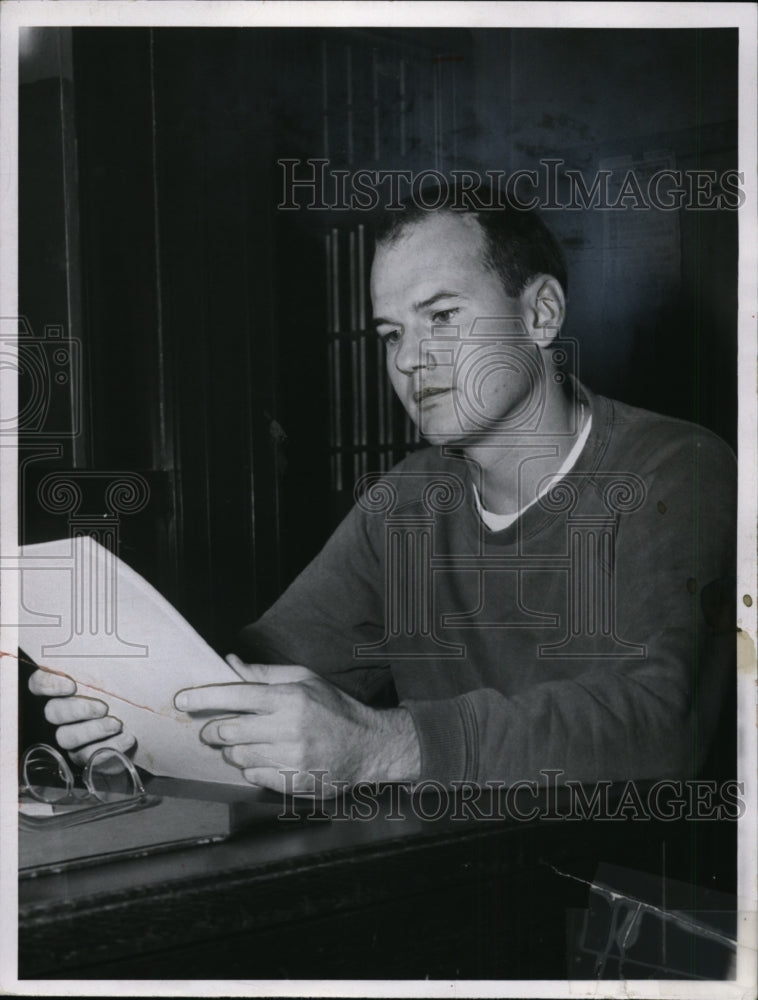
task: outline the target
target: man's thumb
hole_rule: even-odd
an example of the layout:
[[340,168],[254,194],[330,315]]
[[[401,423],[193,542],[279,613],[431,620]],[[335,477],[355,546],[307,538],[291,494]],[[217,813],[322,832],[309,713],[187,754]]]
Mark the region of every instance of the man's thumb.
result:
[[304,680],[314,675],[310,669],[297,665],[263,664],[250,664],[246,663],[234,654],[229,654],[226,658],[226,662],[242,680],[251,683],[275,684],[290,683]]

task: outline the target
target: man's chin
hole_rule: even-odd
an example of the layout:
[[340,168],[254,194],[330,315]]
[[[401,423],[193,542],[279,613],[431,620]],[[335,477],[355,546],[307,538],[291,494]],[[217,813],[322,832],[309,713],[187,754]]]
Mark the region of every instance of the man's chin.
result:
[[473,445],[487,440],[492,432],[492,428],[483,426],[462,426],[459,420],[448,415],[446,419],[440,415],[430,413],[421,415],[421,419],[414,419],[421,435],[430,445],[439,446],[459,446]]
[[473,448],[486,446],[495,447],[502,447],[504,440],[502,434],[502,430],[498,431],[491,428],[452,429],[447,428],[421,427],[420,432],[425,441],[434,446],[446,446],[464,448]]
[[422,436],[430,445],[439,446],[447,445],[450,446],[462,446],[470,441],[470,435],[459,428],[454,429],[429,427],[427,428],[421,427],[420,432]]

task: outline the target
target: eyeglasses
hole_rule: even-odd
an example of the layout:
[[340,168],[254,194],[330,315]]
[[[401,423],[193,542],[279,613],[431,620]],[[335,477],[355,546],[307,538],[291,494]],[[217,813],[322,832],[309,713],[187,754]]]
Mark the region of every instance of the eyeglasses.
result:
[[118,750],[105,747],[97,749],[90,757],[82,773],[83,788],[77,787],[74,773],[63,755],[55,748],[46,744],[35,744],[25,751],[21,759],[20,810],[21,827],[36,828],[53,825],[63,827],[89,822],[100,818],[157,804],[159,798],[146,793],[139,775],[132,761]]

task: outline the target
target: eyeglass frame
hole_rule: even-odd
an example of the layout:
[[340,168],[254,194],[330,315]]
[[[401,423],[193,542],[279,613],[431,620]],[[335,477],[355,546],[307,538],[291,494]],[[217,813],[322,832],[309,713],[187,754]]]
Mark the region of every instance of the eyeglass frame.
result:
[[[87,793],[81,797],[76,795],[74,772],[65,757],[54,746],[42,743],[30,746],[22,756],[22,784],[19,789],[21,795],[27,793],[35,800],[51,807],[81,804],[78,809],[69,809],[43,817],[19,813],[20,829],[33,830],[54,827],[69,827],[130,811],[143,809],[157,805],[161,802],[160,796],[148,794],[132,761],[116,748],[100,747],[90,757],[82,772]],[[105,753],[116,756],[118,760],[124,763],[133,783],[133,792],[116,801],[107,802],[92,783],[93,760],[99,755]],[[47,752],[58,767],[66,783],[65,794],[52,802],[35,793],[34,788],[28,781],[27,766],[32,752],[40,750]],[[94,798],[96,804],[87,805],[88,797]]]
[[[20,788],[21,794],[26,792],[37,801],[53,805],[74,802],[78,797],[74,794],[75,784],[75,776],[70,764],[57,748],[45,743],[37,743],[27,748],[22,755],[22,784]],[[30,781],[27,770],[32,754],[37,751],[45,751],[57,765],[59,774],[66,782],[65,793],[59,798],[52,801],[39,795]],[[132,781],[133,789],[128,798],[140,798],[146,794],[142,781],[133,762],[117,748],[100,747],[92,753],[82,771],[82,778],[88,794],[99,803],[106,804],[107,801],[96,787],[93,781],[94,764],[98,756],[105,754],[115,757],[126,769]]]

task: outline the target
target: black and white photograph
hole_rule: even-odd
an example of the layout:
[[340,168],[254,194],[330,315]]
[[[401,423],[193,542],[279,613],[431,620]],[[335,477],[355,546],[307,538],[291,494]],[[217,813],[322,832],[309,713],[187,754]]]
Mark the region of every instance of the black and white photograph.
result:
[[756,988],[756,555],[758,238],[756,8],[752,3],[306,3],[5,0],[0,8],[0,889],[0,990],[15,995],[754,997]]

